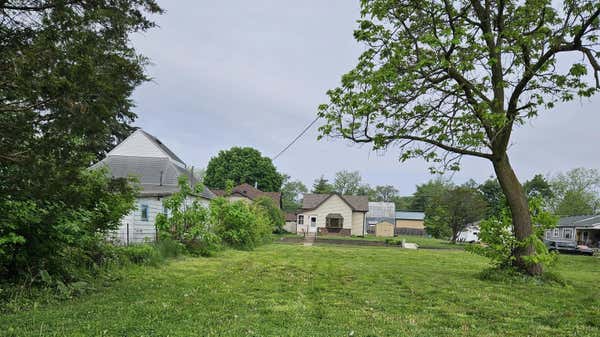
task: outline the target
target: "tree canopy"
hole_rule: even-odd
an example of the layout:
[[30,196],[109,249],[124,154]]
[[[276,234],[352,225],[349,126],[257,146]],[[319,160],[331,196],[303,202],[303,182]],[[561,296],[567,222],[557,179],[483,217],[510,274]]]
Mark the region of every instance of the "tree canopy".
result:
[[282,209],[287,212],[294,212],[301,207],[302,194],[308,192],[307,188],[301,181],[295,180],[291,180],[291,177],[288,175],[284,175],[284,180],[283,185],[281,189],[282,197]]
[[280,191],[284,177],[278,172],[271,159],[263,156],[258,150],[248,147],[232,147],[231,149],[220,151],[218,155],[210,159],[205,173],[204,182],[208,187],[222,189],[227,188],[227,180],[232,181],[235,186],[243,183],[247,183],[253,186],[256,184],[259,190],[270,192],[276,192]]
[[153,0],[91,1],[0,0],[0,112],[0,249],[0,274],[19,275],[38,272],[41,267],[64,278],[69,271],[69,264],[78,263],[72,253],[80,249],[80,257],[97,252],[98,235],[118,226],[120,217],[133,207],[133,192],[124,181],[108,181],[102,172],[88,172],[86,168],[132,131],[130,124],[136,116],[132,109],[134,104],[130,97],[135,88],[148,79],[144,72],[147,59],[136,52],[129,40],[129,34],[155,27],[146,15],[163,12]]
[[312,193],[319,194],[326,194],[334,192],[334,190],[333,185],[329,183],[327,179],[323,176],[320,177],[313,182]]
[[551,186],[555,196],[552,203],[553,211],[558,215],[564,216],[596,214],[600,209],[600,172],[596,169],[577,168],[564,173],[559,174],[551,179]]
[[[356,67],[344,76],[340,87],[328,91],[329,103],[319,106],[319,114],[326,122],[320,127],[321,135],[345,138],[360,143],[371,143],[374,149],[400,148],[402,161],[417,156],[433,163],[432,169],[458,169],[460,158],[465,155],[488,159],[493,166],[510,208],[516,240],[524,242],[534,235],[527,198],[510,163],[507,152],[513,128],[538,115],[540,110],[552,108],[556,102],[572,100],[575,96],[590,97],[600,88],[600,65],[598,58],[600,47],[600,4],[597,0],[525,1],[367,0],[362,0],[361,19],[353,36],[366,47]],[[538,245],[530,242],[515,250],[515,267],[530,274],[541,274],[541,266],[525,256],[534,255]],[[571,54],[570,64],[558,64],[558,57]]]

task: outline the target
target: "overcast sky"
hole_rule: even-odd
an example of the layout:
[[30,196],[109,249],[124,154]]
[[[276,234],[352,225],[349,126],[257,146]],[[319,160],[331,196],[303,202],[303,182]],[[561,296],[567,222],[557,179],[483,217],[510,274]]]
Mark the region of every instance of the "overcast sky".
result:
[[[160,139],[191,166],[205,167],[212,156],[233,146],[252,146],[271,158],[293,139],[315,117],[317,105],[327,102],[325,91],[338,85],[341,75],[354,67],[362,47],[354,41],[352,34],[359,16],[359,0],[245,1],[158,0],[167,13],[155,19],[161,27],[134,37],[134,46],[153,61],[147,71],[154,80],[139,87],[134,96],[138,118],[135,124]],[[590,99],[562,104],[516,131],[510,151],[511,160],[520,178],[524,181],[536,173],[551,174],[577,167],[600,168],[600,96]],[[393,149],[382,155],[371,151],[369,147],[353,145],[341,140],[316,140],[318,124],[275,162],[278,170],[304,182],[310,188],[314,179],[323,174],[330,179],[339,170],[359,170],[366,182],[372,185],[394,185],[403,196],[414,192],[415,186],[432,178],[424,161],[417,158],[405,163],[398,162],[398,151]],[[494,173],[486,160],[464,158],[461,172],[454,173],[454,180],[459,183],[471,178],[481,182]]]

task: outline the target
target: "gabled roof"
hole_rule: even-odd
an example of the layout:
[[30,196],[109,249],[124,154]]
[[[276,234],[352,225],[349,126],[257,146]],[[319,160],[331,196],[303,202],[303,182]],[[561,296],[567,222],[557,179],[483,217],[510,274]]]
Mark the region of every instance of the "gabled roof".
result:
[[154,136],[141,129],[136,130],[142,133],[147,137],[154,143],[164,152],[174,160],[179,162],[185,165],[185,162],[180,158],[163,143],[157,138]]
[[403,211],[397,211],[395,214],[395,218],[399,220],[424,220],[425,215],[424,212]]
[[322,204],[327,200],[334,195],[339,196],[344,202],[348,204],[353,211],[368,212],[368,196],[339,195],[339,194],[334,193],[330,194],[304,194],[302,209],[305,210],[310,210],[318,208]]
[[[232,197],[236,195],[247,198],[251,200],[254,200],[260,197],[266,197],[271,198],[278,207],[281,208],[281,192],[264,192],[246,183],[243,183],[233,188],[231,192]],[[226,193],[225,190],[221,190],[213,189],[212,191],[215,195],[220,196],[225,196]]]
[[585,215],[583,216],[574,216],[564,217],[559,220],[558,227],[593,227],[600,226],[600,215]]

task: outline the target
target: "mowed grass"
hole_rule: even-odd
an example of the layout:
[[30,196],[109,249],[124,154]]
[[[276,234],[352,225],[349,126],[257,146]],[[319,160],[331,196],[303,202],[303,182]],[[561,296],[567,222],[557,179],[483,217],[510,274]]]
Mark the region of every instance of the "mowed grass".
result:
[[424,236],[408,235],[404,235],[392,237],[378,237],[373,235],[369,235],[364,237],[350,236],[345,236],[323,235],[318,237],[321,239],[336,239],[360,241],[362,240],[371,241],[385,241],[389,240],[400,241],[403,239],[408,243],[414,243],[418,244],[419,248],[428,249],[464,249],[465,244],[460,243],[454,244],[446,240],[437,239]]
[[160,267],[134,267],[112,286],[78,298],[20,313],[0,316],[0,336],[600,336],[600,258],[562,255],[555,271],[569,281],[569,286],[562,286],[521,281],[506,283],[479,280],[478,274],[489,265],[484,259],[459,250],[423,250],[415,251],[386,247],[314,246],[271,244],[252,252],[226,251],[214,258],[184,258]]

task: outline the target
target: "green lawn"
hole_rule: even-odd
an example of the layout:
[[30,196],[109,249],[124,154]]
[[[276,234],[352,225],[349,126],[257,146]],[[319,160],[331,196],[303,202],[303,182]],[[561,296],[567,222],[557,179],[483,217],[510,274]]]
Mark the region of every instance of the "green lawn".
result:
[[349,236],[345,236],[323,235],[318,238],[325,239],[333,239],[356,240],[379,241],[385,241],[391,239],[396,240],[400,240],[405,239],[406,242],[418,244],[420,248],[427,249],[464,249],[464,244],[453,244],[448,241],[439,239],[422,236],[415,236],[409,235],[397,236],[393,238],[387,237],[378,237],[373,235],[369,235],[364,237]]
[[43,306],[28,312],[0,316],[0,336],[379,336],[600,336],[600,258],[562,255],[555,271],[569,281],[568,287],[517,281],[510,284],[479,280],[477,274],[488,265],[484,259],[459,250],[406,250],[384,247],[314,246],[271,244],[252,252],[226,251],[214,258],[187,258],[173,261],[160,267],[135,267],[109,288],[55,305]]

